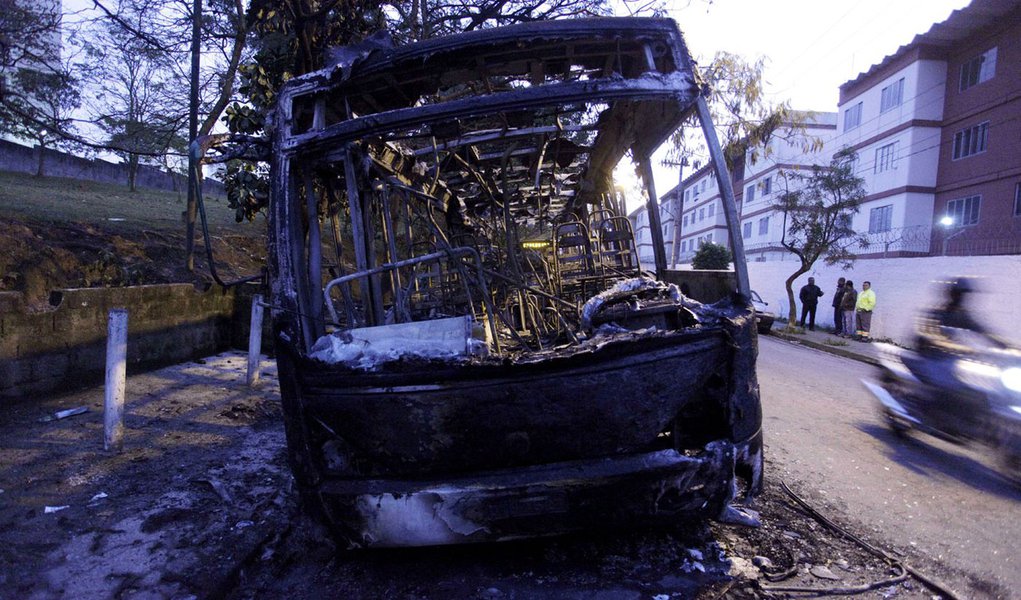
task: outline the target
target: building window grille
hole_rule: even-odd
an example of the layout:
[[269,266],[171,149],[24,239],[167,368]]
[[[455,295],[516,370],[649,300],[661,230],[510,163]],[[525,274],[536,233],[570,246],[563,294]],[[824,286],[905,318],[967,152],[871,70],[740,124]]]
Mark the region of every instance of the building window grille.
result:
[[745,199],[746,202],[750,202],[754,201],[755,197],[755,185],[751,185],[746,188]]
[[980,124],[962,130],[957,132],[954,137],[953,150],[953,159],[959,159],[986,151],[988,128],[989,122],[987,121]]
[[890,231],[892,227],[892,204],[871,209],[870,214],[869,229],[869,233],[878,233]]
[[892,170],[896,168],[896,142],[876,148],[875,157],[874,173],[880,173],[888,170]]
[[860,102],[844,111],[844,131],[849,131],[860,126],[862,114],[862,103]]
[[758,235],[765,235],[768,233],[769,223],[769,217],[766,217],[759,219],[758,226],[759,224],[758,231]]
[[885,112],[900,105],[903,100],[904,77],[896,82],[886,87],[882,88],[881,93],[881,100],[880,113]]
[[708,216],[712,218],[715,214],[715,201],[708,206]]
[[691,194],[690,190],[684,192],[684,202],[686,203],[691,200],[690,199]]
[[700,222],[704,220],[705,216],[705,209],[704,207],[699,209],[699,220]]
[[979,222],[979,215],[982,195],[976,195],[968,197],[952,200],[948,202],[947,207],[946,216],[950,218],[953,226],[965,226],[974,225]]
[[688,215],[684,215],[683,220],[683,225],[686,226],[687,226],[689,222],[689,218]]
[[752,222],[747,222],[743,224],[743,238],[750,238],[752,234]]
[[994,47],[980,55],[975,57],[961,65],[960,76],[960,91],[964,91],[969,88],[992,78],[995,74],[995,70],[997,54],[997,48]]

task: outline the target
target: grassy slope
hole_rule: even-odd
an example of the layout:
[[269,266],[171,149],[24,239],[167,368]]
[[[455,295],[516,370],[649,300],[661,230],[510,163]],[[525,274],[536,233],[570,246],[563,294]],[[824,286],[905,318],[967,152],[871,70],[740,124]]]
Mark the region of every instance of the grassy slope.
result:
[[[0,290],[23,292],[30,304],[41,303],[51,289],[177,282],[202,283],[210,280],[200,226],[197,235],[194,273],[185,269],[184,224],[185,199],[176,193],[150,190],[130,192],[124,186],[62,178],[35,178],[30,175],[0,171]],[[226,280],[258,273],[265,256],[265,220],[261,217],[250,223],[236,223],[224,199],[211,199],[206,206],[213,249],[219,275]]]
[[[26,174],[0,171],[0,217],[40,223],[54,223],[69,222],[99,225],[117,232],[140,232],[145,230],[163,232],[183,232],[183,214],[186,204],[183,194],[145,189],[132,193],[126,186],[62,178],[36,178]],[[254,224],[235,224],[233,211],[227,208],[225,199],[207,199],[206,213],[210,221],[211,233],[260,234],[261,226]],[[110,219],[125,219],[116,222]]]

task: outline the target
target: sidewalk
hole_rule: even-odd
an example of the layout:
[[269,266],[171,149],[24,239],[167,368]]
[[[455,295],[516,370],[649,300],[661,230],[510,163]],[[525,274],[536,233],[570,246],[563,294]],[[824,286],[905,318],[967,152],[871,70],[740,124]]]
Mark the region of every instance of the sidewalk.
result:
[[859,342],[853,339],[836,336],[830,332],[819,327],[814,331],[805,330],[803,334],[785,333],[786,323],[777,321],[770,332],[770,336],[792,343],[798,344],[832,354],[871,364],[878,364],[878,351],[874,343]]

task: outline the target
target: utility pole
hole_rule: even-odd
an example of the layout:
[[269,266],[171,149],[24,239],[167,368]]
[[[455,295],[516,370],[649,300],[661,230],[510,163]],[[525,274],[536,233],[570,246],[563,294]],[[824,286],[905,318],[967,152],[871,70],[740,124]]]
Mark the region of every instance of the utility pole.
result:
[[684,167],[689,165],[687,157],[683,157],[680,162],[673,162],[665,161],[661,163],[665,166],[674,166],[679,167],[677,191],[677,195],[675,205],[672,252],[671,261],[671,266],[676,269],[679,264],[679,260],[682,229],[683,205],[683,197]]
[[[200,49],[202,0],[193,0],[193,22],[191,46],[191,70],[189,116],[189,146],[197,138],[198,128]],[[188,155],[188,195],[186,213],[186,268],[191,273],[194,269],[194,246],[199,184],[198,175],[199,163],[189,150]],[[207,245],[210,240],[204,240]]]

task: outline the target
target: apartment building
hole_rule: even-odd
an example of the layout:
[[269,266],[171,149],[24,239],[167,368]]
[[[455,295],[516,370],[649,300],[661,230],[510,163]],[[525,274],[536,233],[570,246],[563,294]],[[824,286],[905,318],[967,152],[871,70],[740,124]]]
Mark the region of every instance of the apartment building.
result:
[[[772,208],[775,197],[790,185],[797,185],[786,176],[793,171],[805,171],[813,165],[828,163],[826,144],[836,130],[836,113],[799,113],[803,124],[801,129],[782,128],[765,147],[756,148],[731,170],[731,178],[741,220],[741,231],[748,260],[780,259],[784,251],[780,245],[783,232],[783,217]],[[689,263],[698,247],[707,242],[730,246],[716,172],[711,167],[694,165],[694,172],[661,197],[660,204],[669,262],[673,264]],[[651,241],[644,206],[631,214],[639,246],[651,256]],[[675,251],[674,239],[680,240]]]
[[996,254],[1021,252],[1021,154],[1015,150],[1021,135],[1021,3],[1016,0],[975,0],[869,69],[840,87],[838,134],[833,141],[833,150],[848,147],[858,152],[858,174],[864,179],[868,195],[852,225],[869,242],[862,250],[862,258],[942,254]]
[[[809,133],[825,141],[822,151],[806,151],[804,144],[779,135],[732,171],[746,255],[752,262],[790,258],[780,245],[784,230],[783,215],[772,209],[771,200],[793,181],[786,174],[826,164],[837,151],[849,147],[857,153],[857,174],[864,179],[867,197],[850,224],[865,244],[857,248],[860,258],[949,255],[1021,254],[1021,111],[1021,0],[975,0],[969,4],[840,87],[837,113],[814,114],[808,125]],[[729,245],[714,174],[707,166],[696,170],[661,198],[668,255],[688,263],[700,244],[709,241]],[[631,216],[637,224],[642,208]]]

